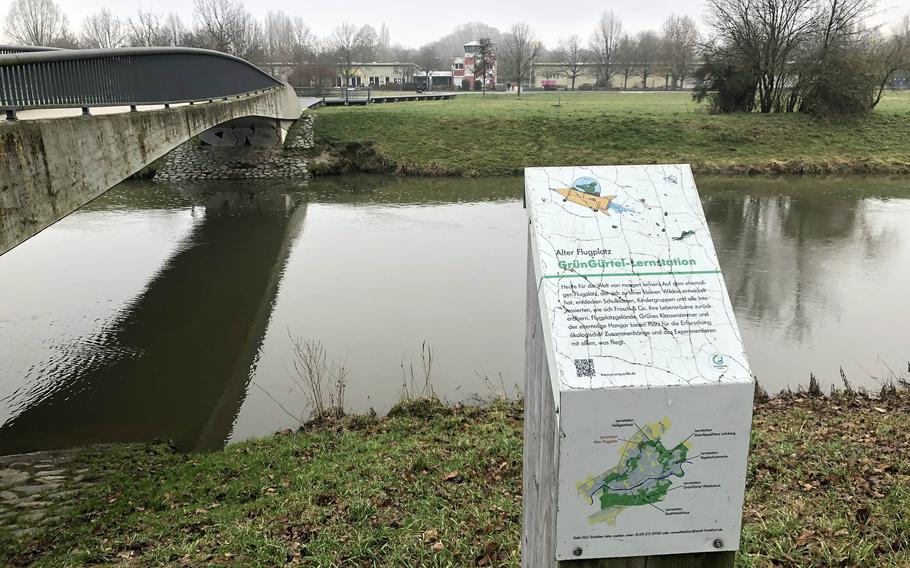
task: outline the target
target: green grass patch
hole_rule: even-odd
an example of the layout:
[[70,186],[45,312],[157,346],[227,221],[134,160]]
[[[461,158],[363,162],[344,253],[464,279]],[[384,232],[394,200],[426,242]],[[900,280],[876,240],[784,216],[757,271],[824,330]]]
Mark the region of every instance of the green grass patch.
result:
[[[401,404],[386,418],[350,417],[235,445],[214,453],[178,453],[164,445],[123,445],[81,449],[77,458],[91,469],[96,485],[44,532],[19,540],[0,530],[0,564],[14,566],[134,565],[139,566],[275,566],[291,564],[326,567],[357,566],[519,566],[521,520],[522,412],[520,403],[496,403],[480,408],[449,408],[436,403]],[[910,397],[906,392],[881,399],[842,394],[830,399],[791,395],[756,405],[739,567],[806,566],[865,566],[906,567],[910,559]]]
[[[762,115],[758,114],[711,115],[686,92],[529,93],[523,96],[462,94],[451,100],[318,109],[314,135],[319,146],[341,156],[345,166],[334,170],[392,171],[402,174],[453,175],[519,175],[524,167],[593,164],[691,163],[698,172],[731,173],[910,173],[910,93],[888,93],[876,111],[870,115],[825,121],[801,114]],[[360,155],[350,159],[350,149]]]
[[290,563],[318,566],[433,566],[471,565],[484,556],[497,562],[517,563],[520,520],[521,454],[521,408],[500,403],[484,408],[449,409],[436,402],[397,407],[392,418],[358,417],[325,422],[306,430],[238,444],[216,453],[180,454],[162,445],[124,445],[86,450],[81,459],[102,473],[90,496],[77,504],[59,529],[53,527],[40,538],[23,544],[0,532],[0,565],[65,566],[130,563],[157,566],[186,565],[278,566]]

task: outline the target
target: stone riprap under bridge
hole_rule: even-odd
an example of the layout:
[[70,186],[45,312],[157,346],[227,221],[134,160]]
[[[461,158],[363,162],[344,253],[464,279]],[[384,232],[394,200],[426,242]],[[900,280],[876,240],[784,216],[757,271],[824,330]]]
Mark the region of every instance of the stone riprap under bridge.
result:
[[[309,177],[307,151],[314,146],[313,133],[314,114],[304,114],[289,130],[283,143],[279,140],[257,135],[259,130],[266,130],[280,135],[272,125],[263,122],[253,123],[253,128],[236,125],[236,121],[214,128],[184,143],[151,165],[155,181],[169,182],[191,180],[258,179],[304,179]],[[238,124],[243,125],[245,120],[241,119]],[[216,142],[230,137],[223,143]]]
[[86,450],[63,450],[4,456],[0,456],[0,533],[7,532],[16,540],[26,539],[59,522],[61,516],[76,504],[85,490],[94,484],[95,479],[93,471],[85,462]]

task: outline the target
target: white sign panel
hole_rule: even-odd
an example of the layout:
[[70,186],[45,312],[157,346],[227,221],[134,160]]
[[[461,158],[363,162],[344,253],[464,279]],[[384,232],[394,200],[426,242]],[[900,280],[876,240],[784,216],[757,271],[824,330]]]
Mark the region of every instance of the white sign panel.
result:
[[685,165],[647,166],[534,168],[525,171],[534,263],[560,429],[557,547],[557,559],[618,557],[738,549],[752,404],[753,379],[690,169]]

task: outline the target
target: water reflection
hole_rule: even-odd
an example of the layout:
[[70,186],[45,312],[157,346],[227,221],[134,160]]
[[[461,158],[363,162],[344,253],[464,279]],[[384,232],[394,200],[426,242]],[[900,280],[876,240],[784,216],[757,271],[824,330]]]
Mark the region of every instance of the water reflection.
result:
[[710,178],[701,181],[702,199],[729,291],[743,331],[754,372],[773,391],[806,384],[811,372],[826,382],[839,382],[840,366],[854,382],[873,389],[895,372],[900,373],[910,355],[906,346],[894,341],[894,329],[906,329],[910,312],[901,298],[910,280],[906,265],[910,257],[910,232],[903,221],[910,210],[908,184],[902,179],[852,177],[848,178],[782,178],[778,179]]
[[210,448],[222,446],[242,401],[250,369],[264,334],[290,245],[302,222],[306,206],[282,191],[251,192],[247,189],[222,187],[217,192],[190,194],[191,200],[204,203],[204,213],[177,250],[153,276],[143,292],[103,328],[64,351],[69,355],[62,365],[35,363],[47,374],[18,406],[22,409],[4,425],[0,439],[0,453],[12,453],[36,448],[65,447],[89,440],[101,442],[146,440],[158,437],[168,438],[185,448]]
[[[293,387],[290,335],[322,341],[331,359],[344,360],[350,371],[348,409],[384,411],[399,398],[403,366],[417,361],[421,342],[434,348],[433,380],[440,395],[453,402],[490,395],[485,377],[510,391],[522,381],[526,218],[520,202],[522,180],[513,178],[467,180],[349,176],[298,185],[254,184],[200,184],[173,188],[130,181],[0,259],[0,422],[0,453],[105,441],[169,438],[186,448],[215,448],[230,440],[266,434],[290,423],[273,398],[295,413],[304,411],[303,394]],[[841,365],[856,384],[873,387],[882,376],[906,367],[910,305],[902,300],[910,280],[910,204],[908,183],[884,178],[801,179],[701,178],[699,183],[708,220],[755,373],[770,391],[805,382],[812,371],[824,381],[838,380]]]
[[350,409],[385,411],[399,399],[402,385],[402,366],[420,368],[419,347],[425,341],[433,350],[432,380],[437,393],[449,401],[467,401],[492,394],[483,377],[512,393],[521,381],[524,343],[524,284],[526,215],[519,200],[521,181],[516,179],[485,180],[352,178],[315,182],[308,191],[307,224],[292,251],[262,352],[253,374],[254,388],[250,389],[233,430],[233,440],[271,431],[287,424],[287,417],[275,409],[274,397],[293,410],[305,407],[302,393],[290,386],[292,355],[289,335],[322,341],[330,357],[343,362],[350,371],[347,402]]

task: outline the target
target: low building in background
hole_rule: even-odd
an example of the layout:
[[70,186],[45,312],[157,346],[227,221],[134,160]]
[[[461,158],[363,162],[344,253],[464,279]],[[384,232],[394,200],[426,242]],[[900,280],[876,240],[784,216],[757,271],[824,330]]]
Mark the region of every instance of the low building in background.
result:
[[[670,82],[669,78],[660,73],[655,73],[648,76],[646,85],[641,74],[628,75],[628,81],[623,74],[618,72],[614,75],[608,87],[600,80],[595,64],[586,64],[580,71],[575,80],[575,90],[584,90],[598,88],[633,89],[666,89]],[[554,62],[535,62],[532,69],[531,87],[542,88],[549,90],[556,90],[571,89],[572,81],[563,64]]]
[[418,87],[428,90],[453,89],[453,71],[429,71],[429,87],[427,84],[427,74],[418,68],[418,70],[415,74],[414,81]]
[[[575,79],[575,90],[610,89],[630,90],[653,89],[661,90],[668,89],[673,89],[673,79],[659,66],[655,65],[652,73],[648,74],[647,83],[639,71],[626,77],[618,68],[607,86],[600,78],[596,64],[584,64]],[[529,87],[547,90],[570,90],[572,86],[572,79],[564,64],[556,62],[533,62]],[[686,78],[683,82],[682,89],[692,89],[695,85],[694,79]]]
[[[349,78],[348,87],[366,87],[400,89],[404,85],[413,86],[415,75],[420,72],[414,63],[403,62],[372,62],[360,64]],[[334,87],[343,87],[344,80],[342,74],[336,74]]]

